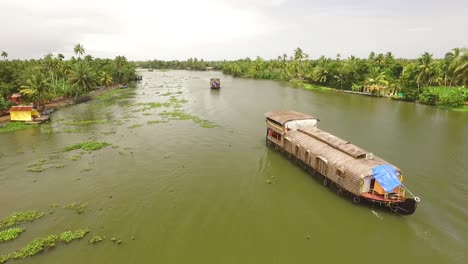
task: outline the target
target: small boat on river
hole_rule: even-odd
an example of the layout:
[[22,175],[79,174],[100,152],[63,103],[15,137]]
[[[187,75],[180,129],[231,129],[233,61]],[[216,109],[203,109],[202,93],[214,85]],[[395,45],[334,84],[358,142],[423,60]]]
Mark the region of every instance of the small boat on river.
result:
[[210,88],[213,89],[220,89],[221,85],[220,87],[220,79],[218,78],[211,78],[210,81]]
[[[294,111],[266,112],[266,143],[283,153],[317,178],[324,185],[336,190],[338,194],[350,197],[354,203],[364,202],[372,205],[387,207],[393,212],[403,215],[409,215],[414,213],[420,199],[412,194],[403,184],[403,177],[400,169],[375,155],[354,145],[349,142],[317,128],[318,118]],[[407,193],[411,194],[409,198]]]

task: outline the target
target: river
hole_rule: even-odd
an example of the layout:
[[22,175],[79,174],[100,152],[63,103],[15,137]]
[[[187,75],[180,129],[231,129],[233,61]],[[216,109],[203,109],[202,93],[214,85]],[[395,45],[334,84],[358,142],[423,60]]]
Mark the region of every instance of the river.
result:
[[[66,244],[61,243],[44,253],[19,261],[23,263],[310,263],[467,263],[468,240],[468,115],[439,108],[384,99],[326,91],[308,91],[292,87],[285,82],[236,78],[217,72],[161,71],[149,72],[143,71],[143,80],[136,88],[118,92],[106,97],[59,110],[53,114],[50,125],[0,135],[0,218],[16,211],[35,210],[46,213],[44,217],[23,225],[28,228],[20,237],[10,242],[0,244],[0,255],[19,249],[35,238],[74,229],[89,228],[90,232],[84,239]],[[266,147],[264,113],[273,110],[297,110],[320,118],[319,127],[378,155],[402,169],[406,186],[422,199],[414,215],[404,217],[368,207],[356,205],[322,186],[304,171],[275,151]],[[95,151],[63,151],[64,146],[90,140],[104,141],[113,145]],[[159,113],[174,110],[188,114],[181,120],[166,120]],[[211,76],[221,78],[222,88],[218,91],[208,89]],[[86,204],[83,214],[62,207],[76,202]],[[94,234],[105,236],[105,241],[91,245],[86,241]],[[32,163],[40,163],[41,172],[29,172]],[[95,124],[81,125],[69,122],[84,120]],[[176,102],[168,106],[154,105],[169,100]],[[123,241],[120,245],[111,241],[114,237]]]

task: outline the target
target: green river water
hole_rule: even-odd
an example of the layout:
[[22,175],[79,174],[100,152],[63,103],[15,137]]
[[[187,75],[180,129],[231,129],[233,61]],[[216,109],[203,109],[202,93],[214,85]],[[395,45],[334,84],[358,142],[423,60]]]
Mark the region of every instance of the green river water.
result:
[[[68,229],[89,228],[90,232],[84,239],[66,244],[61,243],[41,254],[15,262],[22,263],[349,263],[466,263],[468,249],[468,115],[429,106],[327,91],[306,91],[282,82],[236,78],[217,72],[155,71],[143,73],[143,81],[134,89],[120,90],[103,98],[62,109],[52,114],[50,125],[0,135],[0,219],[16,211],[35,210],[46,213],[44,217],[24,225],[28,230],[15,240],[0,244],[0,255],[19,249],[35,238],[58,233]],[[414,215],[402,217],[380,210],[354,204],[322,186],[308,174],[281,155],[265,146],[264,112],[274,110],[296,110],[320,117],[319,127],[370,151],[402,169],[406,186],[422,199]],[[174,111],[174,105],[151,108],[143,103],[168,101],[171,97],[179,102],[179,110],[191,115],[192,120],[170,120],[158,124],[147,121],[166,120],[159,114],[164,111]],[[91,152],[77,150],[63,153],[64,146],[90,140],[104,141],[113,145]],[[74,202],[88,204],[82,215],[62,207]],[[211,76],[221,78],[222,89],[214,92],[208,88]],[[87,241],[94,233],[107,237],[103,242],[91,245]],[[27,172],[28,164],[42,162],[43,172]],[[81,120],[98,120],[98,124],[76,125],[66,123]],[[120,245],[109,241],[112,236],[124,241]],[[49,213],[52,203],[60,205]],[[201,122],[195,116],[213,123]],[[217,126],[205,129],[204,124]]]

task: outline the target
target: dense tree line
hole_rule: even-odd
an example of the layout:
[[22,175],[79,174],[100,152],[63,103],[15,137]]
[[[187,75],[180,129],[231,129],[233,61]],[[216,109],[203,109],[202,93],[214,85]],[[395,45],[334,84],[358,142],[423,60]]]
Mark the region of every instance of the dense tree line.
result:
[[[298,47],[294,52],[293,56],[289,57],[285,54],[273,60],[265,60],[259,57],[254,60],[249,58],[223,63],[222,68],[224,73],[231,74],[235,76],[268,79],[285,80],[297,80],[306,83],[324,86],[338,89],[360,91],[367,91],[377,95],[394,95],[401,93],[404,99],[411,101],[419,100],[424,103],[457,106],[468,100],[468,93],[466,87],[468,83],[468,49],[456,48],[446,54],[443,59],[434,59],[433,55],[426,52],[414,60],[395,58],[391,52],[376,54],[372,51],[367,59],[363,59],[351,56],[343,60],[339,54],[334,58],[327,58],[323,56],[316,60],[310,60],[307,55]],[[432,89],[431,86],[443,86],[448,88],[442,89]]]
[[75,97],[85,94],[99,86],[103,86],[107,87],[116,84],[125,84],[135,79],[136,76],[134,63],[129,62],[124,56],[118,56],[114,59],[105,59],[95,58],[90,55],[86,55],[84,48],[81,44],[76,44],[74,51],[77,57],[72,57],[68,60],[61,54],[54,55],[49,54],[38,60],[8,60],[8,53],[4,51],[0,55],[4,58],[0,62],[0,111],[8,110],[11,105],[8,99],[13,93],[19,93],[23,94],[22,101],[29,102],[33,102],[40,106],[47,100],[62,97]]
[[196,70],[203,71],[211,68],[215,70],[221,70],[222,68],[223,62],[211,61],[204,61],[203,59],[191,58],[189,60],[183,61],[176,60],[170,61],[155,60],[142,62],[137,62],[137,66],[140,67],[150,69],[170,69],[191,70]]

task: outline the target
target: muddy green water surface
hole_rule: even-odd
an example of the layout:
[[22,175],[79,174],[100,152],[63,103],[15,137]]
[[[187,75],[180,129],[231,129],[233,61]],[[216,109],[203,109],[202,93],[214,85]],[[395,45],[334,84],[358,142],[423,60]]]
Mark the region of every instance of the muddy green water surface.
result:
[[[297,89],[281,82],[235,78],[216,72],[156,71],[143,73],[143,80],[137,88],[114,92],[99,99],[54,112],[50,125],[0,135],[0,219],[16,211],[35,210],[46,213],[44,217],[23,226],[28,229],[15,240],[0,244],[0,255],[19,249],[35,238],[70,230],[89,228],[90,232],[84,239],[65,244],[33,257],[18,261],[22,263],[341,263],[466,263],[468,243],[468,114],[415,104],[339,93]],[[374,153],[401,168],[407,185],[422,200],[415,214],[404,217],[354,204],[322,186],[310,176],[283,156],[265,147],[264,112],[289,109],[304,112],[321,118],[319,127]],[[112,144],[96,151],[75,150],[64,152],[64,147],[86,141],[100,141]],[[211,76],[221,78],[222,90],[212,92],[208,87]],[[75,202],[86,205],[81,213],[62,208]],[[92,245],[87,243],[93,234],[105,236],[106,240]],[[111,241],[112,236],[123,241],[120,245]],[[30,172],[29,168],[39,168],[42,172]]]

